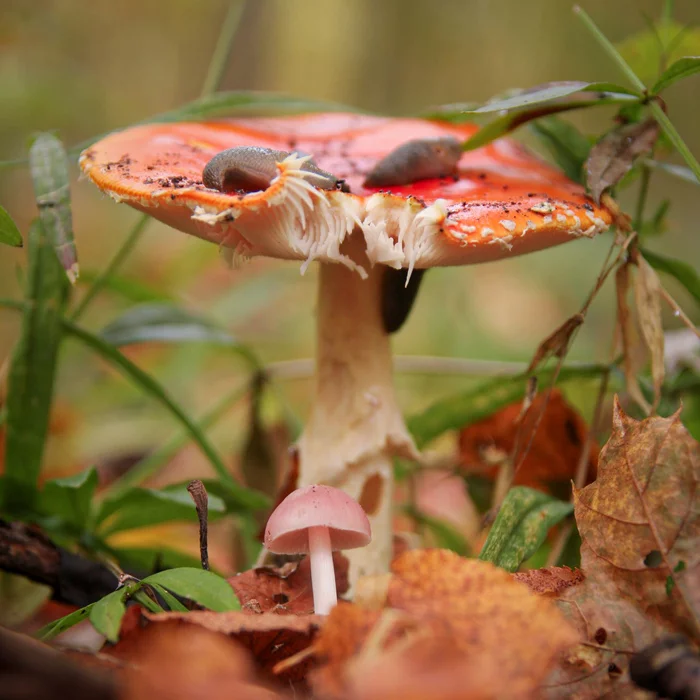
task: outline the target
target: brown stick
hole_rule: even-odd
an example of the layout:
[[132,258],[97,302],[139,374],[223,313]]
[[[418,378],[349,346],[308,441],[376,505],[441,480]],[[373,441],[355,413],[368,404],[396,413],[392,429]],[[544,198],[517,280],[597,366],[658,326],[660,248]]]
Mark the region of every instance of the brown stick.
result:
[[102,564],[73,553],[56,546],[37,528],[18,522],[10,523],[0,520],[0,569],[12,573],[21,575],[35,582],[47,585],[53,589],[52,598],[57,601],[82,607],[101,598],[116,589],[118,581],[114,574]]
[[208,495],[205,486],[201,480],[194,480],[188,485],[187,489],[195,504],[199,521],[200,547],[200,552],[202,567],[205,570],[209,570],[208,548]]

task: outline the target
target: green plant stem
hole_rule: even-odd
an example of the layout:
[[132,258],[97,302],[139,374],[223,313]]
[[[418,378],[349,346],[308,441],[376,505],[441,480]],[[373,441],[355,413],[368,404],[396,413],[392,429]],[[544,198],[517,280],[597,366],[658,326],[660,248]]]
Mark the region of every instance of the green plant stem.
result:
[[[169,440],[156,450],[138,462],[125,474],[114,482],[100,494],[101,498],[115,498],[121,495],[132,487],[142,483],[164,465],[176,454],[191,441],[191,436],[184,432]],[[238,387],[229,393],[222,399],[195,424],[202,432],[212,427],[227,413],[230,408],[240,401],[247,392],[250,383],[246,381],[244,387]]]
[[100,273],[89,288],[80,303],[69,317],[72,322],[76,321],[81,317],[93,300],[127,258],[135,247],[148,225],[153,220],[146,215],[142,215],[138,220],[127,237],[105,269]]
[[200,97],[206,97],[218,91],[225,71],[233,44],[233,40],[238,29],[247,0],[232,0],[230,4],[208,67],[207,73],[200,93]]
[[611,58],[615,62],[631,83],[636,88],[642,93],[646,91],[646,87],[617,50],[610,40],[605,36],[585,10],[576,4],[573,9],[574,13],[580,18],[584,25],[598,42],[601,47]]
[[672,21],[673,17],[674,4],[673,0],[664,0],[660,20],[663,23],[668,23]]
[[673,124],[664,111],[661,105],[656,101],[651,101],[649,105],[651,111],[657,121],[668,138],[693,172],[700,182],[700,164],[688,147]]

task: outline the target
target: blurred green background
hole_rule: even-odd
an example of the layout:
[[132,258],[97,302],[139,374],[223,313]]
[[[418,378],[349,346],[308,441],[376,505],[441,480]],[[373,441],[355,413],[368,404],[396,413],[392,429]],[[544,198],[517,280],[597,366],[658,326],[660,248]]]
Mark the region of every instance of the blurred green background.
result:
[[[563,0],[251,0],[247,3],[221,89],[271,90],[346,103],[382,113],[410,114],[432,105],[462,101],[482,101],[504,90],[558,80],[623,80]],[[82,0],[0,0],[0,159],[22,158],[34,130],[55,130],[68,146],[197,98],[228,4],[225,0],[122,0],[118,3]],[[611,242],[607,235],[521,258],[474,267],[436,270],[427,275],[414,312],[394,341],[395,353],[528,362],[540,340],[578,309],[590,290]],[[227,270],[215,247],[154,222],[120,274],[135,291],[141,283],[221,322],[269,363],[312,356],[315,270],[301,278],[297,264],[256,260],[239,270]],[[58,408],[47,461],[50,473],[57,475],[100,460],[150,449],[176,432],[169,417],[85,351],[68,342],[63,351],[57,386]],[[196,416],[246,378],[243,365],[224,350],[191,345],[180,347],[140,347],[128,351]],[[78,254],[85,281],[103,269],[123,240],[138,214],[101,196],[74,168],[73,212]],[[672,197],[668,234],[647,241],[647,246],[693,263],[700,260],[700,238],[697,234],[697,188],[659,172],[653,175],[649,212],[664,198]],[[585,0],[582,5],[615,43],[645,29],[662,12],[660,0]],[[571,360],[604,361],[609,357],[615,308],[613,287],[609,282],[594,304],[570,354]],[[666,96],[670,116],[694,153],[700,153],[700,75],[672,87]],[[400,401],[409,414],[444,394],[469,386],[474,376],[398,376]],[[27,168],[0,169],[0,199],[24,233],[36,212]],[[24,251],[0,247],[0,296],[20,298]],[[242,439],[247,407],[240,405],[212,432],[215,443],[232,458]],[[134,302],[106,290],[82,321],[97,330]],[[280,379],[277,385],[289,408],[303,420],[311,387],[303,371],[299,377]],[[570,117],[584,132],[601,134],[611,126],[612,109],[599,107]],[[0,360],[6,357],[18,334],[18,314],[0,310]],[[700,23],[700,2],[688,0],[675,3],[674,18],[687,26]],[[680,287],[669,281],[668,287],[697,323],[697,309]],[[654,66],[636,59],[633,46],[627,54],[646,80],[652,80]],[[195,476],[194,452],[183,463],[180,478]],[[574,395],[588,419],[594,396]],[[700,54],[700,41],[690,35],[688,53]],[[632,207],[635,185],[622,197],[622,206]],[[667,328],[680,327],[680,322],[668,314]],[[534,145],[526,129],[515,135]]]

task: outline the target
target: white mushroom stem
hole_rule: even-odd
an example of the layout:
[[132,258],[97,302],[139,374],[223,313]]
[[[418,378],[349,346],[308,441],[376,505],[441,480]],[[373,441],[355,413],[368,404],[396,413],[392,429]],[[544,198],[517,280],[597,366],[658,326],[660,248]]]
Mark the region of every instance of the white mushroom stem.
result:
[[392,532],[393,458],[396,454],[416,459],[417,453],[396,402],[393,385],[390,340],[384,330],[380,313],[381,278],[384,266],[369,267],[362,237],[357,231],[343,247],[343,253],[350,256],[369,273],[366,279],[343,265],[321,263],[318,304],[317,368],[314,406],[298,446],[300,462],[299,487],[322,482],[342,489],[362,505],[371,522],[372,540],[368,546],[348,552],[351,585],[362,575],[387,572],[392,553]]
[[329,529],[325,527],[317,526],[308,529],[309,551],[314,607],[315,613],[319,615],[328,615],[330,611],[337,603],[337,594],[334,567]]

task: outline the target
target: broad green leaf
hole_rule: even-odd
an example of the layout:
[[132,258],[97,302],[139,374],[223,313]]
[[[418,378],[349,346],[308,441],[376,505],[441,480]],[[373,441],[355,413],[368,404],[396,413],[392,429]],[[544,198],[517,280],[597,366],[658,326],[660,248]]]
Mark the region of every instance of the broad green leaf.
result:
[[[458,429],[489,416],[505,406],[521,399],[525,393],[527,381],[524,375],[499,377],[486,382],[475,388],[437,401],[418,415],[408,418],[408,427],[418,447],[421,448],[447,431]],[[557,379],[559,383],[576,379],[595,378],[607,369],[602,365],[583,365],[579,367],[563,367]],[[540,386],[548,385],[551,381],[554,370],[546,370],[538,374]]]
[[696,270],[689,263],[662,255],[651,251],[647,249],[642,249],[642,255],[653,268],[672,276],[685,287],[685,288],[700,305],[700,276]]
[[433,536],[436,541],[438,547],[451,550],[462,556],[469,556],[470,552],[470,548],[466,538],[449,523],[445,521],[425,514],[413,507],[409,506],[404,509],[408,516],[414,519],[416,523],[428,530]]
[[[103,284],[104,288],[130,302],[138,304],[152,302],[174,302],[173,297],[168,292],[160,290],[140,280],[133,279],[116,275],[111,275],[103,280]],[[81,270],[80,282],[90,286],[100,275],[92,270]]]
[[700,56],[686,56],[674,62],[669,68],[665,70],[651,89],[651,94],[657,94],[679,80],[686,78],[696,73],[700,72]]
[[[107,537],[117,532],[144,527],[151,525],[180,520],[197,522],[197,516],[194,504],[188,492],[183,488],[158,490],[142,488],[134,488],[117,497],[103,502],[96,516],[97,527],[101,536]],[[212,495],[209,500],[209,516],[211,520],[225,511],[224,502]]]
[[591,142],[571,123],[554,116],[550,116],[533,121],[529,127],[549,151],[557,165],[563,170],[570,179],[582,184],[584,180],[583,169],[591,148]]
[[269,501],[265,497],[236,483],[218,454],[202,431],[183,409],[170,397],[159,383],[127,358],[115,348],[101,338],[64,319],[64,328],[68,334],[78,339],[93,350],[102,358],[119,369],[137,386],[148,395],[154,398],[167,408],[174,417],[186,428],[192,439],[207,458],[221,480],[226,486],[230,497],[235,500],[238,508],[244,510],[252,510],[266,506]]
[[529,122],[551,115],[568,111],[610,104],[628,103],[638,98],[624,95],[617,95],[593,100],[576,100],[546,103],[525,109],[509,112],[490,121],[464,143],[462,147],[466,152],[485,145],[496,139],[509,133]]
[[109,642],[115,643],[118,639],[122,619],[126,611],[126,599],[133,594],[141,587],[141,583],[128,583],[95,603],[91,607],[89,615],[90,622],[97,631],[105,636]]
[[167,605],[170,611],[184,612],[188,612],[188,609],[172,594],[165,588],[159,584],[152,582],[148,584],[159,596],[161,596]]
[[8,377],[5,459],[5,474],[8,484],[5,493],[5,505],[9,507],[12,500],[18,508],[28,507],[35,494],[47,434],[59,345],[62,336],[61,315],[67,299],[67,282],[41,224],[37,219],[30,228],[28,239],[28,272],[21,335],[13,354]]
[[700,184],[700,180],[696,176],[694,172],[689,168],[685,166],[677,165],[649,159],[645,159],[644,163],[649,166],[655,169],[661,170],[678,178],[696,185]]
[[92,467],[71,477],[51,480],[46,483],[39,497],[39,510],[46,515],[57,516],[66,523],[70,524],[78,530],[86,530],[90,519],[92,499],[98,483],[98,476],[96,468]]
[[612,97],[639,98],[640,96],[634,91],[619,85],[604,82],[560,81],[536,86],[532,88],[520,91],[516,94],[500,99],[496,99],[467,112],[473,114],[478,114],[519,109],[545,103],[581,92],[592,93],[600,93],[596,100],[601,102]]
[[36,632],[36,636],[43,641],[49,641],[63,632],[84,620],[89,618],[91,612],[96,603],[91,604],[73,612],[59,619],[47,624]]
[[573,512],[573,504],[557,500],[542,492],[522,486],[512,487],[505,498],[478,559],[489,562],[514,573],[524,561],[532,556],[543,543],[550,528],[561,521]]
[[173,305],[152,303],[133,307],[101,330],[100,336],[109,343],[117,347],[146,342],[178,343],[187,342],[205,342],[230,347],[253,364],[257,364],[252,352],[238,342],[226,331],[207,319]]
[[143,579],[143,583],[150,585],[155,584],[161,585],[179,596],[192,600],[213,611],[220,612],[240,609],[240,604],[229,583],[223,578],[209,571],[193,568],[180,568],[160,572]]
[[23,243],[19,229],[10,215],[1,205],[0,207],[0,243],[16,247],[21,247]]
[[69,185],[68,160],[66,152],[60,140],[48,133],[40,133],[34,141],[29,151],[29,165],[41,221],[48,236],[54,247],[57,256],[71,283],[75,283],[79,275],[76,249],[74,240]]

